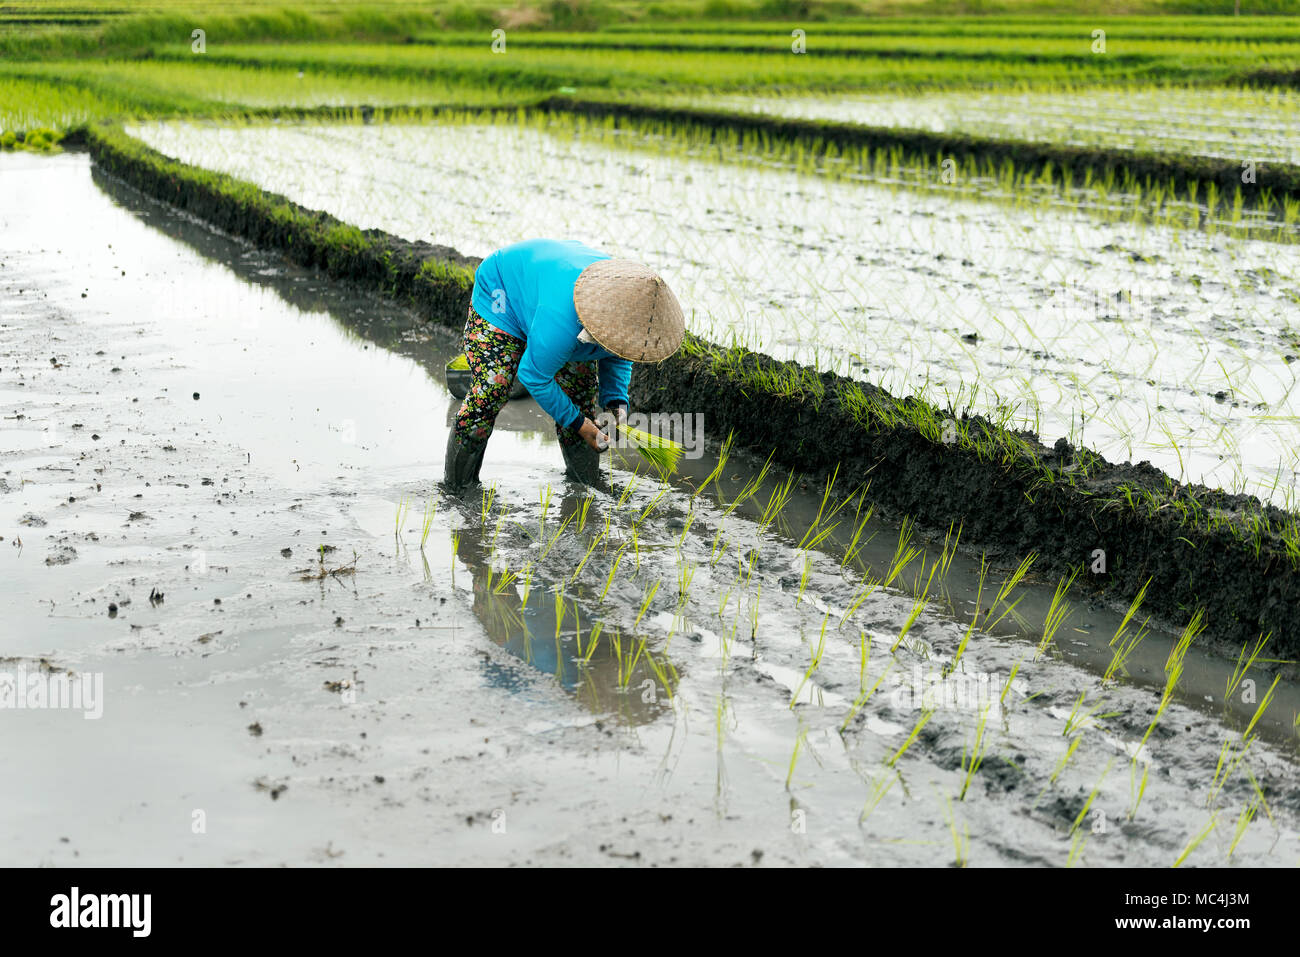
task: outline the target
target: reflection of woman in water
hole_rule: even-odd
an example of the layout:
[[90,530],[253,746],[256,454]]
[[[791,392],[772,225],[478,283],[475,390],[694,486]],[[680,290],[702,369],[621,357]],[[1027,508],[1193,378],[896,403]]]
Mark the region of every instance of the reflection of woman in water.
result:
[[489,255],[478,267],[463,341],[472,381],[447,443],[444,485],[457,495],[476,482],[495,419],[507,401],[516,376],[554,422],[569,476],[593,485],[599,480],[599,454],[610,441],[595,423],[597,402],[620,420],[626,416],[632,362],[660,362],[677,351],[684,337],[684,316],[675,296],[660,277],[638,262],[616,259],[574,241],[535,239],[505,247]]
[[[595,622],[580,612],[576,603],[567,600],[562,607],[563,618],[558,636],[556,626],[557,600],[550,583],[533,576],[526,606],[521,599],[514,580],[502,587],[504,572],[491,573],[490,558],[478,537],[468,531],[462,534],[458,554],[473,576],[473,611],[494,643],[541,672],[555,676],[562,687],[595,714],[619,710],[632,725],[651,722],[669,698],[659,676],[643,652],[626,684],[626,693],[619,693],[619,659],[605,633],[587,664],[578,664],[575,631],[586,641]],[[489,665],[489,682],[509,690],[518,690],[519,680],[507,670]],[[625,667],[628,656],[636,653],[637,641],[628,635],[621,640]],[[579,496],[571,495],[561,501],[561,516],[576,509]],[[662,674],[676,686],[676,671],[665,662]]]

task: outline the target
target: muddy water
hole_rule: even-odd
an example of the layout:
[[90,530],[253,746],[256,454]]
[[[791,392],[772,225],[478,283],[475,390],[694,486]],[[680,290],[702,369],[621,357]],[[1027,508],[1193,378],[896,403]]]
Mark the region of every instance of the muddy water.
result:
[[[1293,864],[1298,806],[1292,744],[1278,735],[1256,741],[1221,789],[1211,794],[1221,742],[1239,738],[1241,719],[1173,702],[1137,752],[1159,698],[1140,681],[1106,686],[1072,659],[1074,642],[1034,661],[1029,644],[1043,616],[1021,604],[1026,624],[973,636],[955,666],[969,577],[960,556],[946,578],[950,607],[925,611],[894,648],[914,600],[899,589],[875,589],[852,610],[860,575],[842,570],[834,548],[804,555],[794,534],[759,533],[746,505],[726,514],[727,494],[689,496],[618,470],[608,496],[565,486],[545,419],[528,402],[510,405],[484,465],[493,498],[458,504],[435,494],[451,402],[432,370],[454,345],[412,329],[410,316],[283,266],[92,175],[85,157],[0,157],[3,440],[0,451],[5,670],[102,684],[102,717],[51,709],[0,710],[7,767],[24,769],[1,800],[8,863],[881,863],[1066,864],[1170,864],[1218,810],[1220,823],[1188,860]],[[983,712],[985,761],[966,787],[962,746],[973,741]],[[1251,769],[1269,802],[1235,842],[1237,815],[1257,798],[1244,770]],[[887,565],[898,530],[880,523],[866,561]],[[1080,609],[1070,627],[1111,629],[1108,613]],[[809,489],[787,509],[792,531],[814,497]],[[936,699],[911,689],[933,687],[951,669]],[[1082,827],[1069,830],[1096,787]],[[425,505],[436,504],[422,548]]]

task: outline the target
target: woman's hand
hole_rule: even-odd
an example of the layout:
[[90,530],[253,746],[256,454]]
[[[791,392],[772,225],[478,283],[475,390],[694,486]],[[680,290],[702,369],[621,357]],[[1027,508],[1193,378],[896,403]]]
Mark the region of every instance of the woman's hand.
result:
[[582,438],[590,447],[599,452],[604,452],[609,446],[609,437],[589,418],[585,418],[579,431]]

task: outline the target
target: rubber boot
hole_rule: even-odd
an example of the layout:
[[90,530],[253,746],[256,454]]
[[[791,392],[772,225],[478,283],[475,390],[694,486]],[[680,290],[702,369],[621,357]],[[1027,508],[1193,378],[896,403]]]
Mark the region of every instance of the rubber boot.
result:
[[566,465],[565,474],[572,479],[586,485],[600,488],[603,484],[600,465],[600,454],[583,441],[571,446],[560,445]]
[[444,487],[452,494],[459,496],[479,481],[479,472],[486,448],[486,443],[476,450],[467,448],[458,441],[455,430],[451,429],[449,435],[445,459]]

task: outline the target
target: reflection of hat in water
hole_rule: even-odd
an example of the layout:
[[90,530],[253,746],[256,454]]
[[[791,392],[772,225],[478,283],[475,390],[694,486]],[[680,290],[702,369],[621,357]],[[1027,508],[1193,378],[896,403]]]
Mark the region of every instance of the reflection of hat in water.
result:
[[662,361],[678,350],[684,338],[685,326],[683,312],[674,294],[661,277],[642,264],[631,260],[611,259],[594,262],[582,271],[574,285],[574,304],[581,323],[602,348],[624,359],[649,363]]

